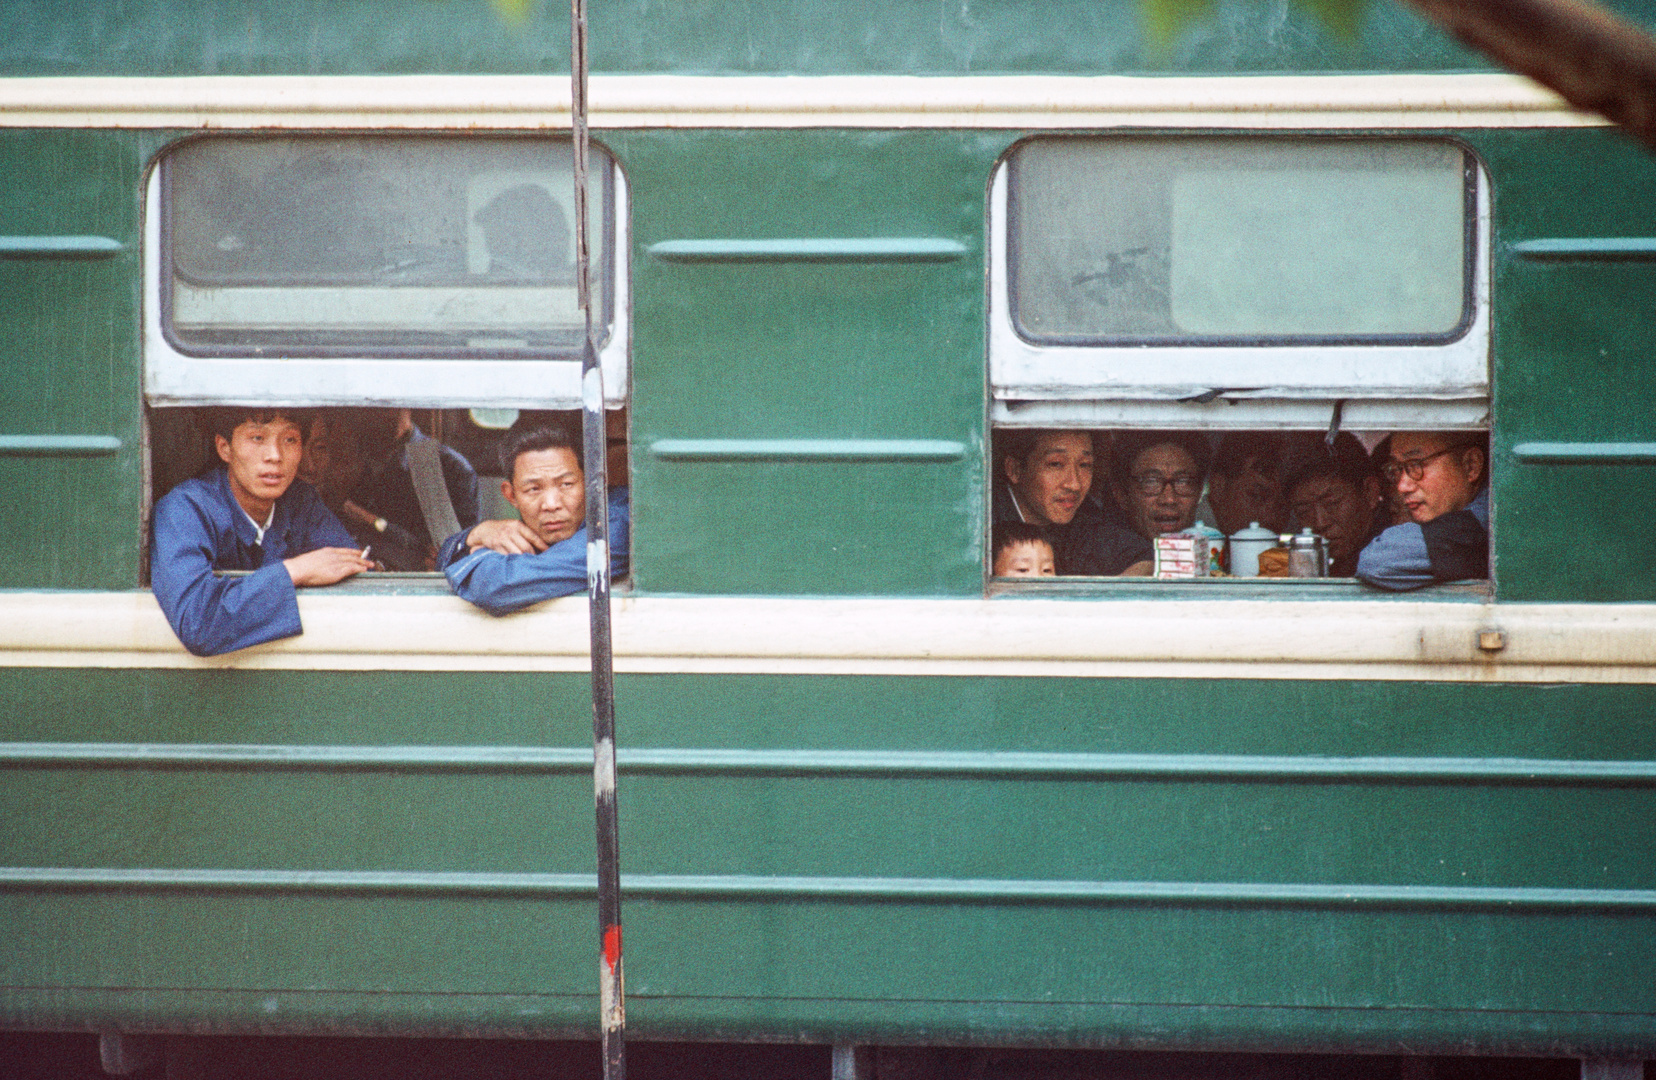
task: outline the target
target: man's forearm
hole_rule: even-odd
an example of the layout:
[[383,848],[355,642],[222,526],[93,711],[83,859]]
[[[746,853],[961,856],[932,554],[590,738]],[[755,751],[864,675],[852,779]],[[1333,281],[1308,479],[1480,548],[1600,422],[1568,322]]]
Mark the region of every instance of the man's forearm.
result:
[[504,615],[541,601],[585,591],[586,585],[584,532],[535,555],[506,555],[484,548],[470,552],[444,568],[449,581],[457,595],[495,615]]

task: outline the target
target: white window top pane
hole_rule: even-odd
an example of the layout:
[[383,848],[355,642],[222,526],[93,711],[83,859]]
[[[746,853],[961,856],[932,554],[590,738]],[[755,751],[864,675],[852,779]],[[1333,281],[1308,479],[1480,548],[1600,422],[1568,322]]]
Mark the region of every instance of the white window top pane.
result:
[[[407,405],[416,407],[571,408],[581,404],[580,347],[585,321],[574,300],[572,152],[566,139],[468,135],[464,138],[409,136],[212,137],[182,143],[152,173],[147,194],[144,254],[145,392],[155,404]],[[625,178],[607,153],[594,146],[589,177],[594,322],[607,404],[626,401],[630,319]]]
[[[422,355],[482,349],[544,355],[577,352],[585,323],[574,303],[573,152],[567,142],[547,139],[348,136],[202,139],[184,144],[166,158],[167,234],[174,278],[163,319],[182,351],[220,355]],[[595,151],[590,172],[595,292],[600,326],[608,322],[608,243],[609,158]]]
[[1488,185],[1482,169],[1462,146],[1442,139],[1146,135],[1036,138],[1016,148],[993,177],[990,205],[989,365],[992,394],[1008,422],[1035,407],[1051,421],[1106,415],[1129,426],[1236,424],[1298,426],[1342,400],[1371,402],[1374,423],[1419,412],[1409,402],[1432,402],[1427,412],[1468,424],[1488,409]]
[[1056,342],[1444,338],[1462,332],[1468,302],[1467,229],[1470,199],[1465,153],[1449,143],[1353,140],[1126,137],[1113,139],[1040,139],[1025,145],[1013,156],[1011,297],[1021,333],[1032,340]]

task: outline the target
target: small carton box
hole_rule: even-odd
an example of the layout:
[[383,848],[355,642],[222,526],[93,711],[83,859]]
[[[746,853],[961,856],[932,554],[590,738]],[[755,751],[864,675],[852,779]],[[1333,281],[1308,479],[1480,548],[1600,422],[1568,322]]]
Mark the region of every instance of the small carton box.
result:
[[1159,579],[1195,578],[1209,576],[1210,562],[1210,542],[1206,536],[1185,532],[1159,535],[1153,542],[1155,555],[1154,576]]

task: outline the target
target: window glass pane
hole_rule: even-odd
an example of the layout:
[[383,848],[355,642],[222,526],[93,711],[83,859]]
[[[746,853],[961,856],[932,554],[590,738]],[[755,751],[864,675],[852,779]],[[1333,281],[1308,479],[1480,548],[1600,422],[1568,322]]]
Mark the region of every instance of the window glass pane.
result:
[[[347,137],[343,138],[205,139],[188,143],[168,158],[168,224],[172,268],[168,327],[184,348],[228,355],[450,355],[566,352],[577,349],[584,329],[575,300],[571,147],[551,140]],[[591,171],[595,314],[607,324],[610,244],[607,237],[609,158],[595,151]]]
[[1039,140],[1023,146],[1013,160],[1010,269],[1015,314],[1020,333],[1035,341],[1082,343],[1126,339],[1142,340],[1445,337],[1457,333],[1466,311],[1468,182],[1464,151],[1447,143],[1295,139],[1167,139]]

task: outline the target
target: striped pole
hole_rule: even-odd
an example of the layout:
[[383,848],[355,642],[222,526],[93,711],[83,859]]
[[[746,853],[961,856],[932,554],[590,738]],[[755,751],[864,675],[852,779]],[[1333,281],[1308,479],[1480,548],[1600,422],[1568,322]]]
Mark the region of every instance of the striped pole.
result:
[[587,18],[585,0],[571,0],[572,121],[577,297],[585,322],[582,358],[583,455],[586,494],[587,568],[590,618],[598,904],[600,931],[600,1022],[605,1080],[625,1080],[624,1028],[625,1012],[619,873],[619,843],[616,792],[614,693],[607,502],[607,448],[603,378],[594,344],[590,276],[588,184]]

